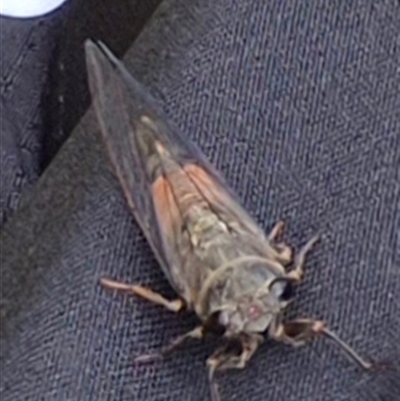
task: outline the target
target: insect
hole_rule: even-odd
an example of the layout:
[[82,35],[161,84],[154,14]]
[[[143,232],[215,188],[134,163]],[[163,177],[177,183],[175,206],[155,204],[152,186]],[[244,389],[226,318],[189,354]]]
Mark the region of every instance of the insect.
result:
[[[289,302],[285,295],[290,285],[302,281],[305,258],[319,237],[312,237],[296,255],[288,245],[278,239],[284,227],[282,222],[277,223],[267,236],[242,206],[237,197],[197,147],[182,135],[177,128],[155,104],[154,100],[104,44],[87,41],[85,45],[89,82],[97,117],[114,171],[122,187],[128,206],[135,217],[154,253],[159,264],[178,296],[176,300],[169,300],[148,288],[139,285],[122,283],[108,279],[102,279],[102,284],[111,289],[128,291],[174,312],[185,309],[197,313],[200,324],[159,351],[155,355],[165,355],[190,338],[201,339],[210,331],[220,331],[224,342],[207,361],[213,401],[219,400],[215,377],[215,371],[244,368],[262,342],[265,333],[271,338],[293,346],[302,345],[315,336],[322,333],[337,342],[358,364],[367,369],[372,366],[327,328],[326,322],[309,318],[283,322],[282,314]],[[152,356],[141,356],[139,360],[147,360]]]

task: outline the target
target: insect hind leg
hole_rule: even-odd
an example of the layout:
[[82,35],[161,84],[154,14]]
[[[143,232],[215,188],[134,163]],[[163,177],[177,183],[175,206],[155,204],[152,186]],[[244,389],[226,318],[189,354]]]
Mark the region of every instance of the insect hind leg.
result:
[[179,312],[183,310],[186,306],[184,301],[180,299],[173,300],[169,300],[164,297],[160,294],[148,288],[138,285],[132,284],[128,284],[108,279],[101,279],[102,285],[110,289],[122,291],[130,292],[155,304],[160,305],[173,312]]

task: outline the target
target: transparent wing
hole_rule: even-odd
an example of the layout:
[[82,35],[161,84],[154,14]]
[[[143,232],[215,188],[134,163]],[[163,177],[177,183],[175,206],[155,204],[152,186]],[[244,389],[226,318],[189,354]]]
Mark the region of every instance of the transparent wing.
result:
[[185,224],[182,208],[190,202],[206,203],[215,214],[231,228],[252,238],[255,246],[268,255],[274,252],[261,229],[243,208],[235,195],[219,174],[207,160],[198,147],[179,133],[178,129],[166,116],[147,92],[103,44],[96,45],[91,40],[85,43],[89,83],[100,128],[112,163],[130,208],[153,250],[156,257],[165,274],[178,293],[185,293],[185,284],[181,270],[184,256],[180,247],[182,228]]

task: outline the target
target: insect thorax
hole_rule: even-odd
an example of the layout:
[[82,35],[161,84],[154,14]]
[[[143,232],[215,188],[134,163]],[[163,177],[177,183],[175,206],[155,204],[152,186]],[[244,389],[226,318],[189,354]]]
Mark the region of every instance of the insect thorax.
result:
[[[192,214],[191,226],[189,224],[191,242],[196,259],[196,286],[198,295],[196,308],[199,315],[204,319],[216,311],[222,309],[228,305],[233,306],[241,300],[249,299],[261,291],[268,292],[267,285],[276,275],[269,261],[257,248],[249,236],[234,229],[223,222],[214,214],[203,210],[198,212],[196,220]],[[271,304],[271,310],[279,307],[275,303],[275,295],[267,302]]]

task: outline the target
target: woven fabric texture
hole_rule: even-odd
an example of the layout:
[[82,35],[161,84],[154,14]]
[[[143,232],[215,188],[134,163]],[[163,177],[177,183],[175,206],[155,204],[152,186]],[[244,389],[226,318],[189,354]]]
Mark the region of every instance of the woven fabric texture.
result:
[[[205,360],[216,345],[214,340],[190,343],[163,362],[135,365],[134,356],[157,349],[198,322],[193,315],[175,315],[139,299],[105,290],[98,283],[102,276],[144,284],[172,298],[173,293],[126,206],[118,183],[112,174],[99,137],[98,126],[91,108],[86,86],[82,44],[86,37],[101,39],[120,56],[127,50],[125,64],[150,91],[187,136],[198,144],[239,195],[245,206],[267,232],[280,218],[287,222],[286,239],[297,249],[316,232],[324,236],[309,258],[305,280],[298,288],[288,316],[311,316],[325,319],[335,331],[365,357],[387,363],[377,372],[365,373],[350,362],[329,340],[321,339],[297,350],[267,340],[245,370],[218,375],[222,400],[271,401],[397,401],[400,393],[400,211],[400,4],[394,0],[355,0],[350,2],[278,0],[165,0],[149,18],[158,2],[152,2],[153,9],[142,10],[134,0],[121,2],[124,6],[105,0],[86,6],[86,14],[78,12],[85,2],[72,2],[74,13],[65,8],[57,14],[37,21],[0,20],[2,36],[1,197],[1,364],[0,389],[3,401],[41,400],[202,401],[210,399]],[[66,42],[74,52],[65,52]]]

